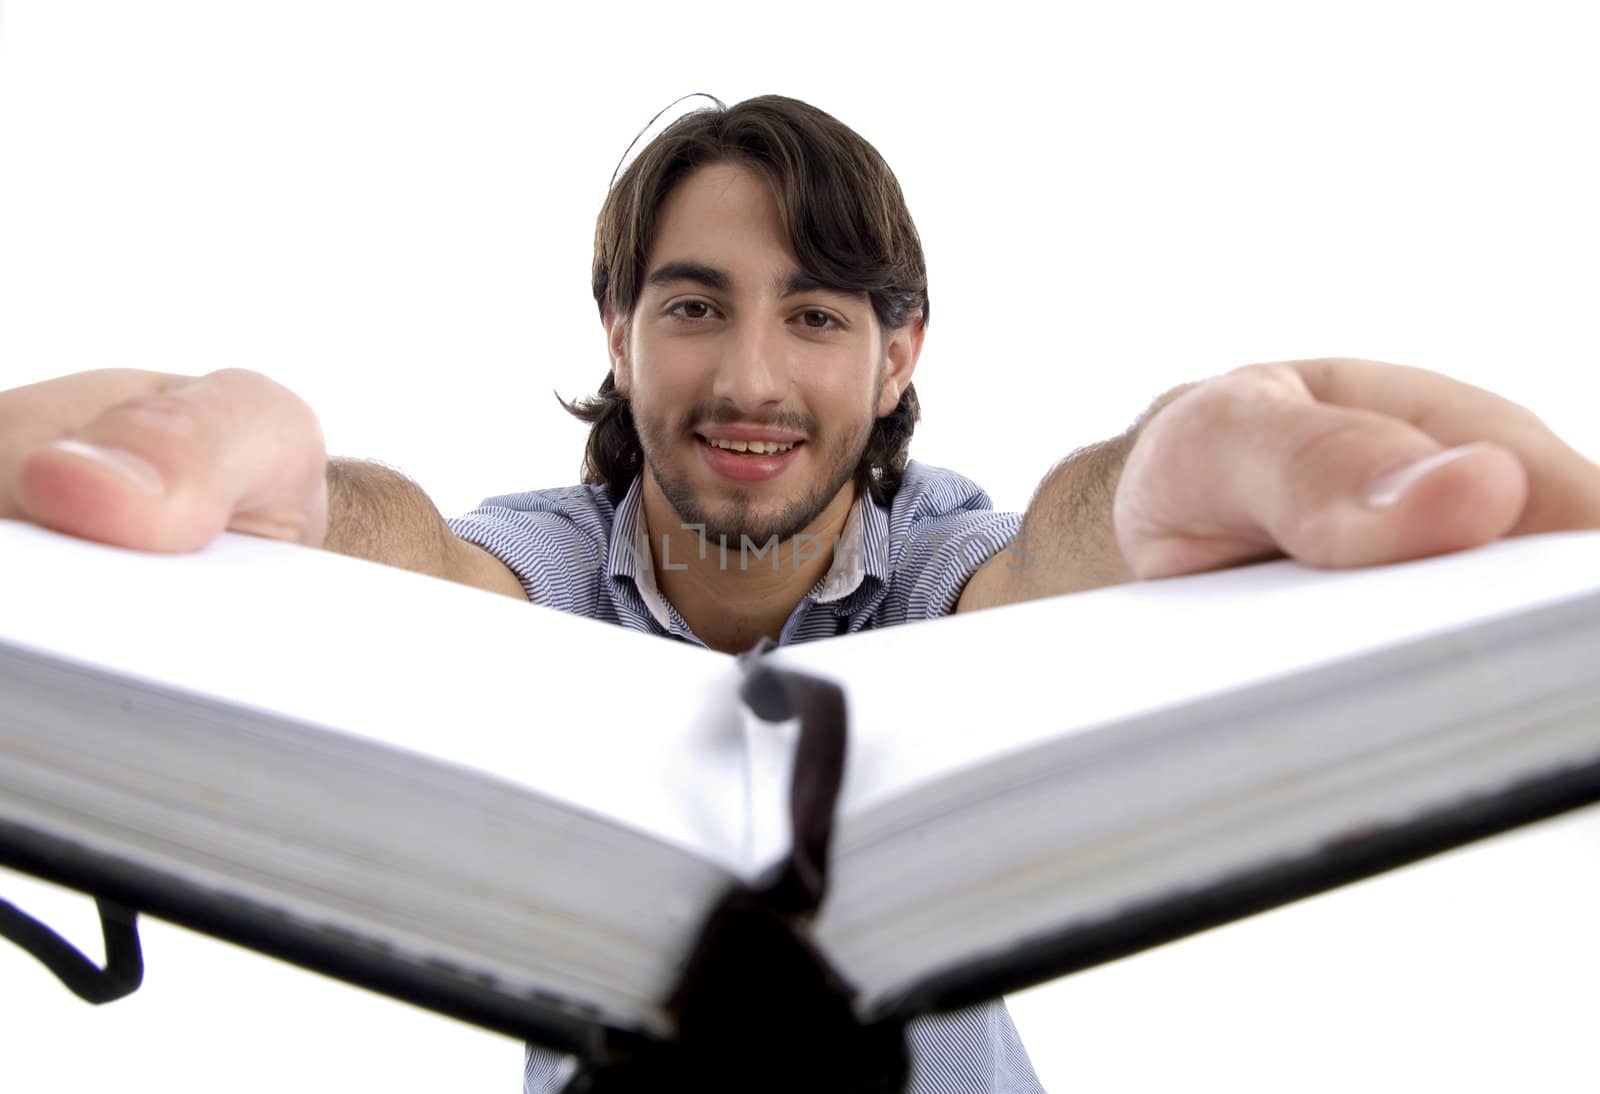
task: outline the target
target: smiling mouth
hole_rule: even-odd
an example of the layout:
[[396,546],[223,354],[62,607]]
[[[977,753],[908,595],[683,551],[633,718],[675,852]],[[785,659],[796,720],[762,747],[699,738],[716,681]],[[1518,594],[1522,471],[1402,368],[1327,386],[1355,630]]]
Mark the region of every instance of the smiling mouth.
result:
[[699,439],[710,447],[741,454],[759,456],[768,456],[781,454],[791,450],[803,442],[799,441],[779,442],[712,439],[700,435]]

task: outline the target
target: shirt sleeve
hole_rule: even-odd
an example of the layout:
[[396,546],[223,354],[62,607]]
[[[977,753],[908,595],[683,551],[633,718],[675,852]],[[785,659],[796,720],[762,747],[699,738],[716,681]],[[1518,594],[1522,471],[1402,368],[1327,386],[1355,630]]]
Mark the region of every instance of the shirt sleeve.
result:
[[878,626],[936,618],[953,613],[968,580],[978,569],[1004,551],[1017,554],[1019,566],[1026,554],[1019,539],[1022,514],[994,511],[988,495],[969,480],[952,472],[912,464],[893,504],[885,553],[889,592],[879,608]]
[[569,490],[541,491],[491,498],[469,513],[446,521],[452,533],[494,555],[517,576],[530,600],[539,605],[587,615],[601,598],[601,586],[607,566],[609,514],[603,513],[586,487]]

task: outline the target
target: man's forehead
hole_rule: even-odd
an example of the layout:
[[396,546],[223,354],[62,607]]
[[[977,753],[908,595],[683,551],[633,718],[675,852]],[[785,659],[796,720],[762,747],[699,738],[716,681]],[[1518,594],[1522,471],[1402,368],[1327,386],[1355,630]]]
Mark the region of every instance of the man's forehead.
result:
[[647,256],[646,284],[662,284],[665,275],[680,275],[679,280],[698,280],[709,287],[719,279],[727,288],[738,282],[783,281],[801,268],[793,251],[775,195],[767,180],[748,168],[729,164],[714,164],[697,168],[677,183],[662,203]]
[[767,179],[749,168],[728,164],[713,164],[697,168],[677,181],[661,201],[653,232],[658,242],[677,248],[689,241],[743,245],[764,244],[786,248],[787,239],[777,195]]
[[781,297],[804,292],[825,292],[864,302],[868,294],[806,269],[794,252],[772,183],[760,173],[741,164],[715,163],[696,168],[677,183],[662,204],[649,249],[643,288],[693,284],[709,291],[773,293]]

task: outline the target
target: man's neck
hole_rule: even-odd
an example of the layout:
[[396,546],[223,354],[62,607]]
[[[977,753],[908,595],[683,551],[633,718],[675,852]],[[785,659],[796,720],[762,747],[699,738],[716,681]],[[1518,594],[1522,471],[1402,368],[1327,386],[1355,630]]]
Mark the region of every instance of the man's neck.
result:
[[729,653],[743,652],[764,636],[776,641],[788,617],[828,570],[855,498],[853,485],[847,485],[811,523],[797,535],[777,543],[708,539],[693,527],[685,527],[680,516],[647,476],[644,486],[642,512],[650,547],[650,558],[657,587],[692,630],[710,648]]

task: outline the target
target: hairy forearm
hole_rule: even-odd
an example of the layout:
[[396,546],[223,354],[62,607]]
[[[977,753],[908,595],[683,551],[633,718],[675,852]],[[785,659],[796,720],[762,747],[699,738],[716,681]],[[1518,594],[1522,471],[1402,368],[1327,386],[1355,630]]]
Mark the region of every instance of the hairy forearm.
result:
[[454,540],[441,515],[420,487],[395,470],[378,463],[346,459],[329,459],[327,466],[329,526],[323,546],[328,550],[441,577],[450,577]]
[[1123,583],[1134,578],[1119,546],[1113,517],[1115,501],[1123,467],[1145,424],[1160,410],[1194,385],[1185,385],[1161,395],[1128,431],[1117,437],[1076,450],[1052,469],[1040,484],[1025,513],[1017,541],[1029,560],[1019,565],[1003,553],[976,574],[964,592],[959,610],[973,610]]
[[397,471],[374,462],[334,458],[326,466],[329,519],[324,549],[440,577],[523,600],[527,596],[518,578],[493,555],[456,537],[422,489]]
[[[1117,544],[1113,520],[1114,499],[1122,467],[1137,435],[1136,428],[1121,436],[1079,449],[1057,464],[1041,483],[1027,509],[1015,544],[1021,552],[1005,551],[988,562],[969,580],[958,605],[958,611],[970,611],[1122,583],[1133,579]],[[1021,563],[1010,557],[1020,553]]]
[[1131,432],[1075,451],[1050,471],[1041,483],[1027,509],[1019,536],[1032,556],[1032,564],[1017,572],[1017,599],[1030,599],[1121,583],[1133,579],[1116,541],[1112,509],[1121,471],[1137,433]]

